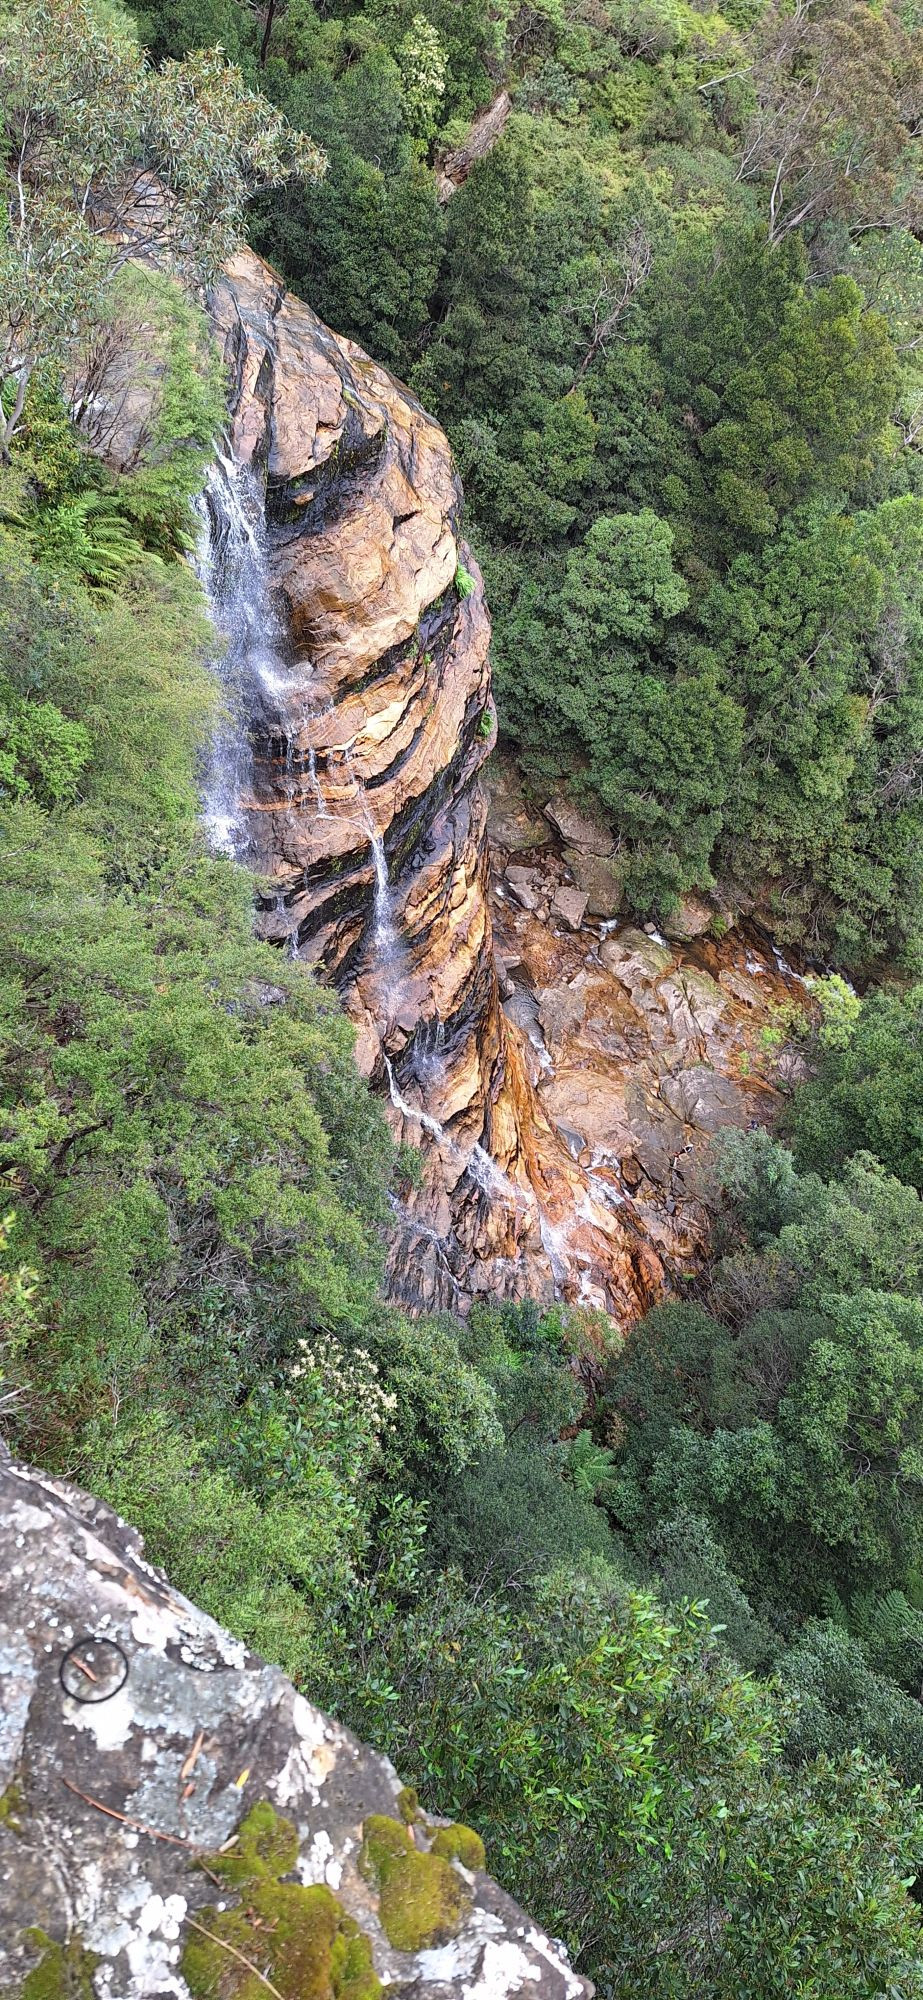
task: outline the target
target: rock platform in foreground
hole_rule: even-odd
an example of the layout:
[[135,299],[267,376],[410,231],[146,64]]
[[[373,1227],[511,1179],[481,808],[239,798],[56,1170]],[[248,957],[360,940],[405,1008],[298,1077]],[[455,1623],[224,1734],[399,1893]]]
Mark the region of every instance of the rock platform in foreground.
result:
[[87,2000],[142,2000],[149,1996],[254,2000],[273,1991],[283,2000],[374,2000],[382,1990],[430,2000],[587,2000],[592,1989],[572,1971],[562,1953],[484,1873],[476,1835],[429,1819],[402,1788],[392,1765],[306,1701],[279,1670],[262,1662],[170,1587],[143,1558],[139,1536],[106,1507],[73,1488],[4,1459],[0,1466],[0,1676],[0,1992]]

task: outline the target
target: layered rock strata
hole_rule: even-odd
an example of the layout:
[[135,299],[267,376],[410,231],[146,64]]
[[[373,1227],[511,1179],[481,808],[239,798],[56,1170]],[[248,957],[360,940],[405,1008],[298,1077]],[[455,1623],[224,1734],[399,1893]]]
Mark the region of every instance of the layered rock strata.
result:
[[549,1121],[532,1088],[522,1035],[501,1010],[493,950],[485,801],[478,773],[494,742],[487,616],[480,577],[460,533],[461,495],[444,435],[409,392],[347,340],[333,334],[249,251],[235,257],[214,297],[214,318],[232,377],[231,442],[238,463],[253,470],[264,490],[269,585],[285,636],[286,671],[261,694],[252,723],[253,781],[245,806],[250,858],[259,878],[258,927],[334,980],[357,1027],[359,1064],[389,1099],[394,1130],[424,1151],[423,1179],[398,1205],[390,1264],[391,1290],[413,1309],[440,1305],[463,1311],[475,1294],[581,1298],[628,1321],[660,1288],[660,1263],[602,1183],[595,1184]]
[[0,1565],[5,1581],[0,1641],[4,1696],[0,1725],[0,1987],[5,1995],[69,1995],[102,2000],[194,2000],[269,1992],[284,2000],[377,2000],[383,1991],[434,2000],[587,2000],[592,1992],[563,1954],[484,1873],[482,1846],[473,1831],[432,1820],[402,1788],[392,1766],[307,1702],[278,1669],[264,1664],[180,1595],[144,1561],[139,1537],[108,1509],[73,1488],[0,1458]]

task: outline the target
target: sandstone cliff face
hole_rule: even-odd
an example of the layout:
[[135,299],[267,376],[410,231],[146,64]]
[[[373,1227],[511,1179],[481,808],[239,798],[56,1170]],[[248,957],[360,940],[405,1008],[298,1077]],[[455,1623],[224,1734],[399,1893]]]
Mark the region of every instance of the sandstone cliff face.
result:
[[463,1311],[474,1294],[581,1298],[628,1320],[658,1290],[660,1263],[600,1183],[596,1187],[549,1122],[531,1085],[521,1035],[500,1008],[491,925],[485,803],[479,773],[495,737],[488,662],[489,626],[480,577],[460,535],[460,490],[444,436],[409,393],[351,343],[332,334],[252,253],[242,252],[229,267],[212,309],[234,383],[230,439],[238,463],[253,469],[265,491],[268,583],[284,634],[286,672],[264,687],[252,722],[253,768],[245,810],[249,857],[260,879],[258,927],[334,980],[357,1026],[359,1064],[389,1099],[394,1129],[424,1153],[423,1180],[398,1206],[390,1265],[391,1290],[413,1309],[440,1305]]
[[391,1765],[309,1704],[275,1667],[266,1666],[180,1595],[143,1560],[138,1536],[105,1507],[68,1486],[3,1460],[0,1464],[0,1563],[5,1581],[0,1657],[4,1694],[0,1723],[0,1989],[6,1994],[73,1996],[73,2000],[222,1999],[378,2000],[383,1989],[427,2000],[578,2000],[592,1992],[561,1953],[483,1872],[483,1852],[470,1830],[441,1828],[405,1794]]

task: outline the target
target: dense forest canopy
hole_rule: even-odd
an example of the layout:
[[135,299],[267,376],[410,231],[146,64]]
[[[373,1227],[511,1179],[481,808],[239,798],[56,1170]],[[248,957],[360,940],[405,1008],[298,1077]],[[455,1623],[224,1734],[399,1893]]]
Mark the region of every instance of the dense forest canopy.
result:
[[[829,0],[699,10],[683,0],[291,0],[258,11],[237,0],[170,0],[144,8],[54,0],[45,15],[5,0],[0,68],[4,201],[0,248],[0,840],[0,1350],[3,1430],[18,1451],[114,1500],[176,1582],[395,1758],[432,1807],[476,1824],[494,1868],[596,1981],[603,2000],[909,1999],[923,1994],[918,1892],[923,1850],[923,1147],[923,675],[919,182],[923,35],[912,7]],[[252,936],[250,878],[203,841],[196,775],[215,709],[204,602],[186,556],[226,390],[204,316],[188,291],[120,255],[116,217],[128,172],[169,189],[190,285],[208,275],[242,223],[317,311],[408,378],[451,434],[494,607],[500,721],[530,785],[565,774],[611,821],[630,907],[658,914],[692,886],[756,907],[788,938],[877,982],[864,995],[828,981],[819,1018],[793,1024],[803,1075],[780,1130],[719,1138],[709,1174],[712,1262],[625,1340],[592,1314],[493,1304],[411,1323],[379,1293],[388,1190],[409,1172],[353,1063],[352,1032],[328,991]],[[93,354],[141,331],[154,386],[151,424],[130,468],[106,469],[93,436]],[[439,166],[504,87],[513,103],[502,137],[442,203]]]
[[[500,726],[537,788],[565,772],[611,818],[628,898],[643,915],[662,915],[684,890],[718,885],[732,906],[755,905],[783,936],[859,972],[896,959],[919,966],[921,799],[918,594],[921,254],[918,236],[923,67],[914,10],[842,0],[762,6],[739,0],[720,13],[670,0],[486,5],[486,0],[281,5],[260,14],[233,0],[138,9],[139,32],[158,57],[178,57],[213,36],[328,155],[326,179],[308,198],[295,182],[259,207],[254,239],[321,313],[403,374],[450,429],[494,611]],[[514,107],[501,138],[448,202],[440,202],[438,164],[504,87]]]

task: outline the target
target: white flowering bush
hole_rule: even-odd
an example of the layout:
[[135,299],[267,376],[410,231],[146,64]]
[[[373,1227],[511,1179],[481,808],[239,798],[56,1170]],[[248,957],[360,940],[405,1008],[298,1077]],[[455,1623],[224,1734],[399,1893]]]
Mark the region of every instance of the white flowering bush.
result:
[[315,1440],[323,1443],[345,1482],[352,1488],[360,1486],[381,1455],[385,1434],[393,1428],[398,1395],[386,1392],[379,1381],[377,1365],[365,1348],[346,1349],[331,1333],[319,1333],[298,1342],[297,1353],[287,1372],[292,1395],[304,1422],[309,1423]]
[[380,1386],[376,1364],[365,1349],[348,1350],[330,1334],[319,1333],[299,1340],[294,1357],[273,1375],[260,1379],[235,1413],[217,1460],[266,1507],[283,1498],[301,1512],[335,1524],[339,1562],[359,1563],[367,1546],[372,1502],[369,1482],[381,1459],[383,1443],[393,1423],[397,1397]]

